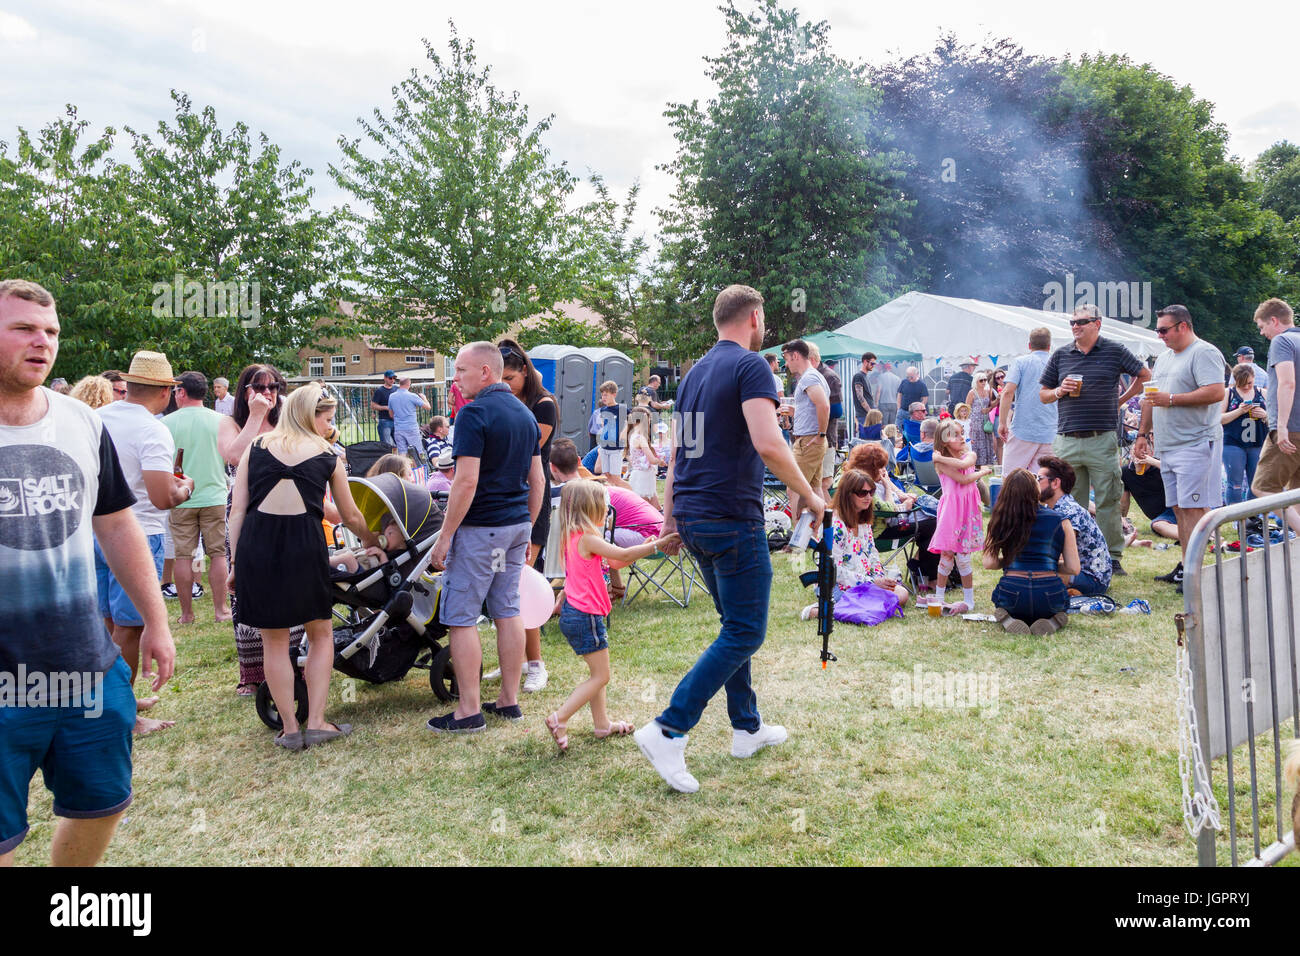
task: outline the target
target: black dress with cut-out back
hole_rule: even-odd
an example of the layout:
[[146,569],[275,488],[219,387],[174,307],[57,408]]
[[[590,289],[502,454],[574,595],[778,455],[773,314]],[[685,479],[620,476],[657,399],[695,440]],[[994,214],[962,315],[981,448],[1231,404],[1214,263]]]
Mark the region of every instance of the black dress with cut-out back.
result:
[[[331,617],[332,608],[327,547],[322,524],[324,495],[339,459],[329,450],[290,467],[257,442],[251,446],[248,463],[249,500],[236,551],[236,584],[241,623],[264,629],[286,628]],[[303,512],[289,515],[262,513],[259,506],[282,479],[292,480],[303,502]]]

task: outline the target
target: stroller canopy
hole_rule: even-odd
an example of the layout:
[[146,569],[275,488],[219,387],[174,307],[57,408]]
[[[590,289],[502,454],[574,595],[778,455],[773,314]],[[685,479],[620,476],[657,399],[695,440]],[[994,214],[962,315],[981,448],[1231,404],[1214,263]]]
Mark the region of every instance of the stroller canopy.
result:
[[443,514],[442,509],[436,504],[431,493],[425,487],[402,480],[397,474],[385,473],[370,478],[354,477],[348,479],[351,492],[371,531],[380,532],[385,515],[390,517],[408,542],[419,542],[441,528]]

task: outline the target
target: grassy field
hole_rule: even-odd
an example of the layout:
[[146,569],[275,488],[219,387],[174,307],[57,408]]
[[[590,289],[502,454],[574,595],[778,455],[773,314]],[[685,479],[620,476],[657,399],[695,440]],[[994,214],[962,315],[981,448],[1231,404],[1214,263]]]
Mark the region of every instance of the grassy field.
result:
[[[1195,847],[1182,825],[1174,712],[1174,589],[1150,579],[1173,566],[1177,552],[1137,550],[1125,558],[1131,576],[1117,579],[1111,593],[1122,602],[1141,596],[1152,602],[1152,616],[1073,617],[1070,626],[1052,637],[1010,636],[993,624],[929,619],[914,612],[873,629],[838,624],[831,644],[840,661],[821,670],[814,623],[795,619],[809,595],[795,583],[796,568],[777,556],[768,640],[753,664],[763,717],[790,729],[790,741],[746,761],[732,759],[724,700],[717,698],[692,734],[686,758],[702,789],[691,797],[669,791],[628,738],[595,740],[585,711],[570,723],[570,753],[560,758],[542,722],[586,672],[552,624],[543,633],[551,686],[522,700],[527,719],[517,725],[490,719],[488,732],[468,738],[433,735],[423,724],[439,707],[421,670],[394,685],[372,686],[335,675],[329,716],[357,725],[351,738],[295,755],[275,748],[250,699],[235,697],[236,665],[230,628],[213,623],[205,600],[198,625],[175,626],[179,666],[156,714],[179,721],[174,729],[136,742],[134,803],[105,860],[110,864],[563,864],[1195,864]],[[612,617],[611,715],[641,724],[661,711],[678,680],[717,631],[711,601],[697,598],[687,610],[643,599]],[[975,708],[904,694],[920,667],[923,674],[976,674]],[[44,863],[53,826],[49,798],[38,777],[32,786],[32,833],[17,855],[21,863]],[[988,612],[992,574],[977,578],[978,610]],[[1261,781],[1272,781],[1271,758],[1262,751]]]

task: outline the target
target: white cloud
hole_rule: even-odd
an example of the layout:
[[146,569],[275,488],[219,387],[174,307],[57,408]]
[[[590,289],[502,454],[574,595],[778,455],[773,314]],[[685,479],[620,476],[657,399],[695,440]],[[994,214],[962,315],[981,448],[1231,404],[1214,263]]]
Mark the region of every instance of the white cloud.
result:
[[32,40],[37,37],[37,31],[29,22],[18,16],[0,11],[0,41],[12,43],[20,43]]

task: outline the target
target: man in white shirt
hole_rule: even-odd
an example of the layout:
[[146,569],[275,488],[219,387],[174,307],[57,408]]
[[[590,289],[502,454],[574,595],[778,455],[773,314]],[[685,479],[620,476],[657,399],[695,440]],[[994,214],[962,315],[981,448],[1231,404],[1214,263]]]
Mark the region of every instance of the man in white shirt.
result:
[[233,415],[234,407],[234,397],[229,394],[229,381],[224,377],[219,377],[213,380],[214,398],[214,410],[225,415]]
[[[100,408],[100,417],[116,449],[125,480],[137,499],[131,509],[145,534],[160,583],[162,575],[167,511],[189,499],[194,491],[194,480],[174,476],[175,444],[169,431],[156,416],[167,408],[175,382],[170,364],[163,354],[141,350],[133,358],[129,372],[122,374],[128,390],[126,399]],[[113,639],[130,669],[132,683],[137,673],[140,639],[145,622],[121,583],[117,580],[97,544],[96,557],[101,615],[112,620]],[[170,727],[174,723],[139,716],[135,733],[143,734]],[[140,710],[147,710],[157,702],[157,698],[144,698],[139,701]]]

